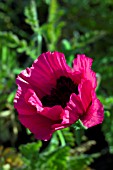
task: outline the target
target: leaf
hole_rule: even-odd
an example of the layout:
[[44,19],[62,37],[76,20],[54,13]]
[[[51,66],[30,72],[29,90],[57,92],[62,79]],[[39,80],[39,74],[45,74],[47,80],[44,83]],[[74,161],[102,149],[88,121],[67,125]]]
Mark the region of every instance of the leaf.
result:
[[41,141],[37,141],[39,142],[34,143],[36,142],[25,144],[27,145],[21,145],[19,148],[21,152],[23,155],[24,156],[29,159],[32,159],[34,155],[35,157],[37,155],[38,157],[38,153],[42,145]]
[[89,155],[91,156],[87,155],[83,155],[85,154],[77,156],[70,157],[69,162],[67,165],[68,165],[68,169],[73,170],[87,170],[88,169],[88,165],[90,165],[93,161],[93,156]]
[[[40,169],[45,169],[49,170],[50,169],[57,170],[59,169],[66,170],[67,164],[67,162],[66,164],[68,158],[69,152],[69,147],[65,146],[66,147],[58,147],[57,149],[52,152],[48,154],[43,154],[41,155],[42,161],[40,163]],[[44,164],[42,163],[45,162]]]
[[24,13],[26,17],[26,21],[25,19],[26,23],[28,23],[31,27],[34,32],[36,32],[38,30],[39,26],[38,16],[36,8],[36,4],[34,0],[31,0],[29,5],[25,7]]
[[62,133],[64,137],[65,141],[68,146],[74,146],[75,144],[75,140],[74,135],[70,130],[70,128],[64,128],[63,130],[62,128]]

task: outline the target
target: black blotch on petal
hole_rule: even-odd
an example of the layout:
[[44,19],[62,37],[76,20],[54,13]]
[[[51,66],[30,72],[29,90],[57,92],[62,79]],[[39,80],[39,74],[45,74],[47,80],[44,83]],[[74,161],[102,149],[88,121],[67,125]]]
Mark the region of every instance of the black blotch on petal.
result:
[[42,98],[41,101],[43,105],[43,106],[47,107],[51,107],[57,105],[61,105],[64,109],[66,106],[67,102],[69,102],[70,96],[73,92],[74,93],[78,95],[79,91],[78,93],[78,85],[74,84],[74,83],[71,78],[65,77],[66,76],[61,76],[58,80],[57,78],[56,87],[51,89],[51,91],[50,95],[47,95]]

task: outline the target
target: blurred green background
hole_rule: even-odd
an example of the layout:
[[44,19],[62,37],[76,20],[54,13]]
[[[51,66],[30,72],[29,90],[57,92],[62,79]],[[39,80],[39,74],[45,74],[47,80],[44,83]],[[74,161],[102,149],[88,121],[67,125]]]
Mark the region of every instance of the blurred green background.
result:
[[[100,170],[110,170],[113,165],[113,0],[107,0],[47,0],[0,0],[0,170],[60,170],[89,170],[93,169]],[[34,60],[43,52],[48,51],[59,51],[65,54],[67,62],[71,67],[72,61],[78,53],[84,53],[88,56],[94,58],[93,69],[97,74],[98,83],[97,94],[104,106],[105,112],[105,118],[103,124],[84,131],[83,129],[74,130],[70,128],[63,129],[60,133],[55,133],[50,141],[46,142],[35,140],[32,134],[20,124],[17,117],[17,113],[14,109],[13,102],[14,96],[17,88],[15,81],[16,76],[24,69],[29,66],[30,67]]]

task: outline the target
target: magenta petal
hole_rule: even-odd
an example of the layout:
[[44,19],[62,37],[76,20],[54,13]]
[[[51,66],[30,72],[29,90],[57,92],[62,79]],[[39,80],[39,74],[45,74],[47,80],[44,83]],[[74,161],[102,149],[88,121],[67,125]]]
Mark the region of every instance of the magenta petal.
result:
[[76,73],[77,71],[80,72],[82,74],[82,78],[84,78],[91,81],[93,89],[94,87],[95,89],[97,85],[96,80],[96,76],[95,71],[94,73],[91,69],[93,59],[92,61],[92,59],[87,57],[83,54],[80,54],[76,56],[78,57],[74,59],[73,65],[73,69]]
[[34,133],[36,138],[42,140],[48,140],[50,139],[53,132],[51,128],[52,122],[50,119],[48,119],[45,117],[38,114],[39,115],[33,115],[29,116],[19,115],[19,119],[24,126],[29,129],[30,129],[31,132]]
[[28,102],[28,105],[35,106],[37,110],[37,112],[41,112],[43,110],[41,101],[39,99],[36,94],[32,89],[28,89],[28,90],[25,95],[24,97],[27,104]]
[[36,95],[34,91],[30,89],[28,89],[27,93],[25,95],[25,101],[29,104],[36,107],[37,111],[37,113],[38,113],[52,120],[60,120],[61,118],[61,114],[63,111],[62,107],[58,105],[54,106],[50,108],[51,107],[45,107],[43,108],[42,104],[38,97]]
[[71,124],[75,123],[75,120],[76,122],[79,118],[79,117],[83,112],[83,107],[81,102],[79,96],[77,96],[77,95],[73,93],[70,98],[69,102],[66,107],[65,110],[65,112],[63,116],[62,115],[63,119],[63,123],[66,124]]
[[74,59],[74,64],[73,62],[74,65],[73,66],[76,71],[82,70],[86,70],[91,69],[92,63],[93,60],[91,58],[87,57],[83,54],[79,54],[78,53],[77,58]]
[[102,123],[102,122],[104,118],[104,110],[102,105],[99,100],[95,97],[92,101],[92,103],[87,112],[87,113],[84,114],[81,118],[81,120],[84,125],[84,126],[88,127],[88,128],[96,125]]
[[55,77],[56,77],[56,79],[60,77],[61,76],[67,76],[68,72],[72,71],[71,70],[70,68],[66,63],[65,57],[63,53],[57,52],[52,52],[54,53],[47,52],[49,53],[45,53],[46,59],[48,62],[53,72]]
[[37,110],[37,114],[43,115],[44,116],[52,120],[60,120],[61,118],[61,116],[60,116],[63,111],[62,107],[57,105],[50,108],[51,107],[44,107],[43,109],[41,101],[39,99],[36,95],[34,91],[30,89],[28,89],[27,93],[25,95],[25,101],[29,104],[33,106],[35,106],[35,107]]
[[62,53],[56,52],[50,53],[52,52],[46,52],[39,56],[38,59],[35,60],[31,68],[27,68],[27,70],[25,70],[19,74],[19,77],[27,82],[32,86],[33,90],[37,93],[39,98],[41,98],[45,95],[50,93],[50,91],[54,86],[55,88],[56,83],[56,79],[63,75],[66,76],[68,75],[68,72],[72,72],[71,71],[70,67],[66,64],[66,61],[64,55]]
[[79,94],[84,110],[85,113],[92,100],[92,98],[91,94],[93,89],[92,86],[91,82],[88,80],[83,80],[79,86],[78,88],[79,92]]
[[52,120],[61,120],[61,115],[63,112],[63,110],[61,106],[57,105],[50,108],[48,107],[45,107],[43,112],[39,113],[42,115]]
[[31,86],[26,82],[22,79],[17,79],[16,83],[18,84],[18,88],[14,101],[14,106],[17,110],[19,114],[24,115],[32,115],[36,113],[36,110],[33,106],[29,105],[28,104],[25,100],[25,95],[27,92],[27,91],[31,89]]

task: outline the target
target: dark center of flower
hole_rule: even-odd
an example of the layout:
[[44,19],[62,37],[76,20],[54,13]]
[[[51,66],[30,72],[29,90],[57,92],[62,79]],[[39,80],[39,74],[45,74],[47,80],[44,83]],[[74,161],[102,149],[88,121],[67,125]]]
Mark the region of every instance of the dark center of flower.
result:
[[61,76],[58,80],[57,78],[56,87],[54,88],[52,88],[50,95],[47,95],[42,98],[41,101],[43,105],[43,106],[47,107],[51,107],[57,105],[61,105],[64,109],[66,106],[67,102],[69,102],[70,96],[73,93],[78,94],[78,85],[74,84],[75,83],[71,80],[72,79],[64,76]]

